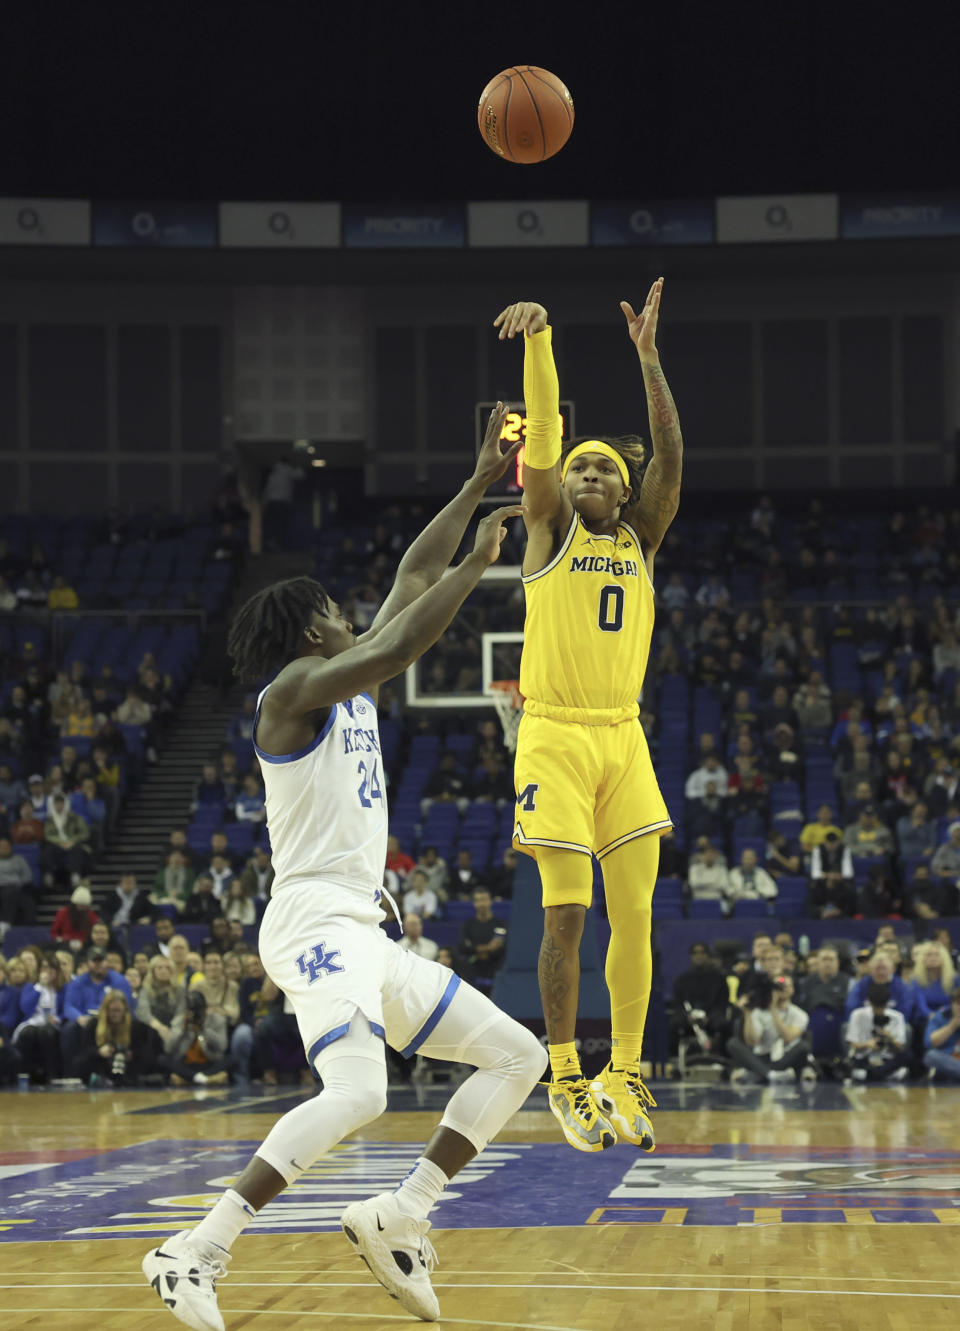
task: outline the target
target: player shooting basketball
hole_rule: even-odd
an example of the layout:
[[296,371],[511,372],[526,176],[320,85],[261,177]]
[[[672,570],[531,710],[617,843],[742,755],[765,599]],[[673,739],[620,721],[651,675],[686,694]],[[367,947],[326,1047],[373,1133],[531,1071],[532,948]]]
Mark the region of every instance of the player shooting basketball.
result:
[[[532,301],[512,304],[494,320],[502,338],[524,333],[524,389],[527,417],[523,515],[528,538],[522,568],[527,608],[519,689],[525,700],[514,765],[517,796],[514,845],[536,859],[541,877],[545,920],[538,969],[550,1058],[549,1105],[571,1145],[586,1152],[606,1149],[620,1137],[648,1151],[655,1145],[648,1109],[656,1106],[640,1075],[641,1045],[652,981],[651,905],[659,861],[659,837],[672,825],[656,780],[637,712],[654,621],[653,559],[678,508],[683,443],[675,405],[659,362],[656,333],[663,278],[654,282],[639,315],[625,302],[620,303],[642,367],[654,453],[643,472],[644,447],[640,438],[595,439],[561,448],[558,383],[546,310]],[[579,946],[592,893],[592,851],[602,864],[611,935],[605,973],[611,1001],[611,1061],[597,1082],[585,1081],[574,1045],[579,986]]]

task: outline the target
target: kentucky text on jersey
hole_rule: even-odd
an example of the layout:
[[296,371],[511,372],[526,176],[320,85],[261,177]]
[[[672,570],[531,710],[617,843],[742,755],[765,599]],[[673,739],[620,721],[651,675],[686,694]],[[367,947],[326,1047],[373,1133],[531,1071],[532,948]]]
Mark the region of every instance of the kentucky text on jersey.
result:
[[604,556],[587,556],[585,557],[572,557],[570,565],[570,572],[598,572],[607,573],[617,576],[639,576],[639,566],[634,560],[619,560]]
[[377,733],[375,729],[355,728],[351,730],[346,730],[342,732],[344,754],[349,754],[357,752],[380,752]]

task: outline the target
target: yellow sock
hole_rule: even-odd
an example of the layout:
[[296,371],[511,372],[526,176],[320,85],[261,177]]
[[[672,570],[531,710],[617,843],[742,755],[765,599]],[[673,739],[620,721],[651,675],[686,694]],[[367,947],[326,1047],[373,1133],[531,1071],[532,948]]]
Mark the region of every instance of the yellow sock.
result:
[[575,1042],[560,1044],[548,1044],[548,1051],[550,1062],[552,1080],[556,1081],[565,1078],[580,1078],[582,1074],[579,1057],[576,1050]]
[[640,1060],[642,1041],[642,1034],[627,1033],[611,1036],[611,1064],[615,1069],[631,1068],[637,1066]]

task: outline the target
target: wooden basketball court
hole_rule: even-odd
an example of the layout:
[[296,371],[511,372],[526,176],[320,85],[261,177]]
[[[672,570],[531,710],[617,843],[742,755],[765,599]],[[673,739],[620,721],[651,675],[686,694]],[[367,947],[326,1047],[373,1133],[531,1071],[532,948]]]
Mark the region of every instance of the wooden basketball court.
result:
[[[953,1328],[960,1320],[960,1263],[960,1182],[960,1091],[933,1087],[735,1089],[684,1084],[656,1085],[658,1152],[644,1157],[622,1145],[599,1157],[579,1154],[562,1145],[539,1095],[509,1123],[486,1165],[463,1176],[435,1216],[441,1326],[550,1331],[608,1331],[612,1328],[685,1328],[707,1322],[718,1331],[815,1327],[825,1331]],[[0,1096],[0,1326],[61,1331],[177,1326],[139,1273],[141,1254],[165,1235],[194,1223],[281,1113],[299,1099],[300,1091],[281,1088],[257,1097],[230,1093],[11,1092]],[[240,1239],[219,1299],[227,1327],[390,1327],[416,1323],[373,1281],[335,1225],[345,1201],[392,1187],[433,1127],[448,1090],[432,1088],[391,1089],[391,1109],[378,1123],[347,1141],[283,1196],[286,1212]]]

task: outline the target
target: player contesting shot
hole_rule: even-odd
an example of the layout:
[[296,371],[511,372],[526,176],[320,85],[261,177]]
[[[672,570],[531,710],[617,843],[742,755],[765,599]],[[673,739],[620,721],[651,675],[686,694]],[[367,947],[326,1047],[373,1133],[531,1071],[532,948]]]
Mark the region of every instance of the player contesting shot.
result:
[[[660,366],[656,333],[663,278],[655,280],[639,315],[625,301],[620,304],[641,364],[654,452],[644,471],[644,447],[640,438],[595,439],[561,448],[558,383],[546,310],[532,301],[512,304],[494,320],[502,338],[524,333],[527,436],[524,469],[524,520],[528,537],[522,568],[527,609],[519,684],[524,703],[515,758],[516,813],[513,845],[537,859],[546,919],[537,969],[551,1061],[548,1103],[570,1144],[581,1151],[601,1151],[621,1138],[646,1150],[655,1149],[649,1109],[656,1106],[640,1074],[641,1046],[652,982],[651,905],[659,861],[659,838],[672,824],[657,783],[638,714],[654,619],[653,559],[679,506],[682,442],[676,407]],[[596,1082],[584,1080],[575,1044],[579,983],[579,946],[592,893],[592,852],[601,863],[611,935],[605,970],[611,1005],[611,1061]]]
[[449,1179],[485,1147],[524,1102],[545,1068],[545,1054],[535,1037],[445,967],[401,948],[379,928],[388,821],[376,715],[378,686],[399,674],[437,641],[500,550],[505,519],[521,514],[521,507],[499,508],[480,522],[473,552],[444,577],[486,486],[503,475],[518,450],[499,452],[505,409],[497,404],[472,478],[408,549],[391,590],[369,631],[358,638],[319,584],[306,576],[270,586],[250,599],[235,617],[228,644],[237,676],[252,681],[279,672],[260,696],[252,737],[262,766],[275,878],[258,939],[264,968],[294,1007],[308,1061],[323,1081],[323,1091],[280,1118],[238,1179],[194,1230],[179,1234],[145,1256],[145,1276],[177,1319],[198,1331],[223,1331],[216,1290],[235,1239],[263,1207],[348,1134],[379,1117],[386,1107],[385,1040],[401,1052],[466,1063],[478,1069],[457,1089],[422,1156],[397,1190],[348,1206],[340,1223],[378,1281],[414,1315],[436,1321],[440,1309],[428,1275],[434,1262],[427,1217]]

